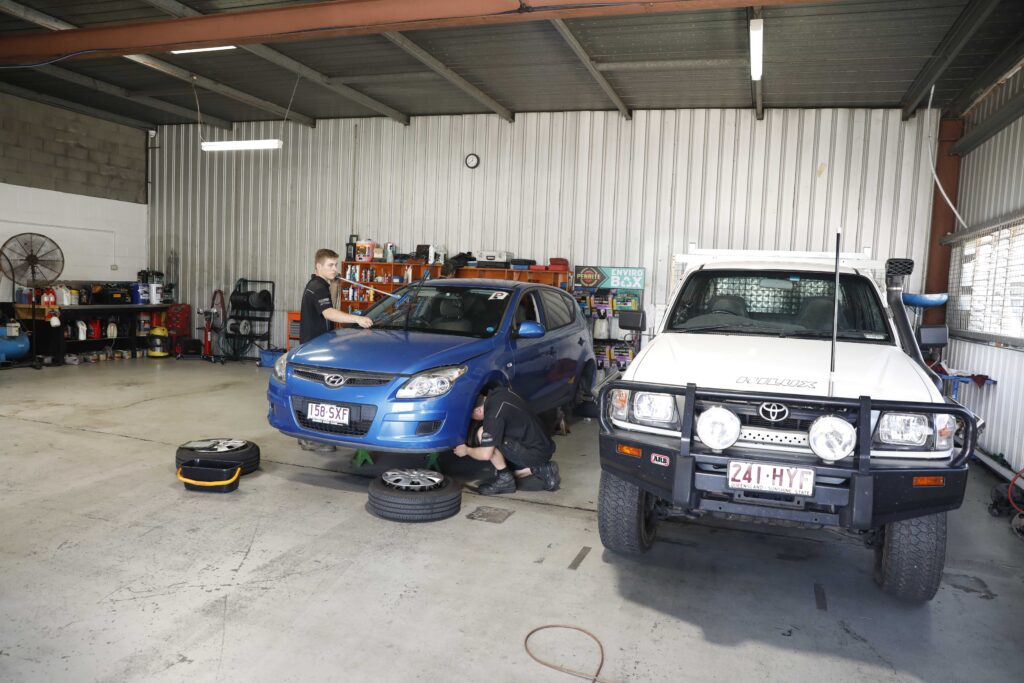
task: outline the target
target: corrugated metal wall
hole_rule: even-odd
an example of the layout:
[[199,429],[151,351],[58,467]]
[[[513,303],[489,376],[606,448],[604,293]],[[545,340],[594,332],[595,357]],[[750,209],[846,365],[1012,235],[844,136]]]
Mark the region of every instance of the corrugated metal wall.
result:
[[[972,227],[1024,211],[1024,116],[967,155],[962,161],[958,208],[966,223]],[[1001,86],[997,88],[969,114],[967,121],[968,131],[1003,106],[1008,100],[1024,91],[1024,70],[1020,70]]]
[[986,420],[986,427],[979,444],[988,452],[1003,455],[1015,471],[1024,467],[1024,450],[1020,447],[1024,439],[1024,421],[1020,418],[1024,409],[1024,351],[995,347],[988,344],[954,339],[949,351],[949,362],[953,367],[988,376],[996,380],[998,384],[979,387],[974,384],[966,384],[961,387],[959,397],[962,402]]
[[[285,136],[283,151],[201,154],[196,126],[161,127],[152,156],[151,257],[158,268],[173,248],[181,257],[181,299],[205,307],[214,288],[229,289],[238,276],[276,280],[279,310],[296,309],[315,249],[326,245],[341,252],[350,233],[396,243],[405,251],[427,241],[446,246],[450,252],[505,248],[524,258],[566,257],[573,263],[648,268],[648,306],[664,303],[671,289],[672,254],[684,251],[690,241],[707,248],[829,250],[835,226],[844,226],[844,251],[872,247],[877,256],[910,256],[923,264],[930,219],[931,181],[928,170],[938,120],[932,111],[902,123],[899,110],[773,110],[759,123],[750,110],[639,111],[630,122],[611,112],[520,114],[513,125],[487,115],[414,118],[409,128],[381,119],[326,120],[311,129],[278,123],[238,124],[233,135],[203,131],[217,139]],[[479,169],[467,170],[462,160],[471,151],[482,157]],[[275,329],[275,342],[284,345],[284,315]]]
[[[949,352],[952,365],[959,369],[991,376],[999,384],[982,388],[971,386],[960,395],[964,403],[987,420],[986,431],[980,442],[983,448],[994,453],[1002,453],[1016,470],[1024,466],[1024,421],[1020,418],[1024,407],[1024,351],[994,346],[962,339],[952,339]],[[1024,211],[1024,116],[966,156],[962,163],[958,207],[969,227],[973,228]],[[969,114],[968,128],[975,126],[1001,107],[1006,101],[1024,90],[1024,70],[1019,72],[994,91]],[[953,250],[956,264],[957,248]]]

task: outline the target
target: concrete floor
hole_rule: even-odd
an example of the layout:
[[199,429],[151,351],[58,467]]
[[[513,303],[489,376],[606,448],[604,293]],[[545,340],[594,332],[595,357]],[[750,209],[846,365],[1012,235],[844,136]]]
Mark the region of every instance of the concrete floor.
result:
[[[523,637],[544,624],[573,624],[593,631],[604,644],[606,661],[601,678],[610,681],[764,680],[1019,681],[1024,660],[1024,543],[984,509],[994,477],[975,467],[964,509],[952,515],[946,579],[935,601],[920,607],[901,605],[878,591],[871,580],[872,555],[855,540],[830,532],[710,523],[663,525],[657,547],[640,559],[622,558],[601,549],[594,512],[599,471],[595,423],[576,422],[572,436],[557,438],[564,488],[557,493],[525,492],[497,499],[465,494],[462,514],[442,522],[411,526],[378,519],[365,512],[367,478],[348,475],[348,457],[310,454],[268,428],[264,417],[266,369],[138,359],[90,366],[0,371],[0,681],[566,681],[572,678],[534,663],[523,650]],[[230,495],[185,492],[173,475],[174,446],[189,439],[222,434],[252,439],[262,446],[263,466]],[[531,641],[538,655],[577,669],[593,671],[597,650],[582,634],[545,630]],[[466,518],[481,505],[513,512],[501,525]]]

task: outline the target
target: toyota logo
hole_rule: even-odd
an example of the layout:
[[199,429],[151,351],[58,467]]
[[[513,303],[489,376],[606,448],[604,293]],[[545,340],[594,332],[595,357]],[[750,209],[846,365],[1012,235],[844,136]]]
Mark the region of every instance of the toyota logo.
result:
[[762,403],[759,408],[759,415],[768,422],[779,422],[785,420],[789,415],[789,411],[787,407],[780,403]]
[[335,388],[339,387],[345,384],[346,380],[345,376],[337,374],[332,374],[324,377],[324,381],[326,385],[330,387]]

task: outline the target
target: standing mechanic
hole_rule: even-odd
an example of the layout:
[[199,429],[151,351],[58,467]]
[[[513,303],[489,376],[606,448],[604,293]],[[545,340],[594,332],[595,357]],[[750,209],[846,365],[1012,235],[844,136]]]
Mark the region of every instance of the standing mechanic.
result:
[[338,254],[331,249],[321,249],[316,252],[315,261],[315,273],[305,287],[302,298],[300,324],[300,344],[304,344],[318,336],[332,330],[331,322],[340,323],[356,324],[363,328],[370,328],[373,323],[369,318],[350,314],[333,307],[329,284],[338,277]]
[[532,475],[538,477],[543,483],[545,490],[552,491],[559,489],[560,478],[557,464],[551,460],[556,446],[547,435],[542,424],[523,399],[509,389],[500,387],[478,398],[471,417],[484,424],[478,429],[475,448],[462,443],[453,450],[458,457],[469,456],[475,460],[490,461],[496,470],[495,478],[478,486],[478,492],[483,495],[513,493],[517,490],[516,479]]
[[[331,249],[321,249],[316,252],[314,265],[315,273],[307,284],[302,295],[300,318],[300,344],[303,344],[323,334],[332,330],[332,322],[357,324],[363,328],[370,328],[373,323],[369,318],[348,314],[333,307],[330,286],[338,275],[338,254]],[[331,452],[336,450],[336,446],[303,439],[298,439],[301,449],[322,452]]]

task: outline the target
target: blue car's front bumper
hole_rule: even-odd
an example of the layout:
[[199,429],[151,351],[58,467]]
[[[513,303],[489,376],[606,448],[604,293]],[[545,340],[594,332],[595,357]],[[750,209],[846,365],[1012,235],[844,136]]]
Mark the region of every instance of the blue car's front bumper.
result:
[[[361,386],[329,388],[318,382],[295,377],[289,369],[286,385],[270,379],[267,395],[269,404],[268,421],[275,428],[292,437],[360,449],[417,453],[425,453],[448,449],[465,442],[477,388],[470,382],[456,382],[449,394],[437,398],[416,400],[392,398],[396,391],[409,377],[399,377],[384,386]],[[343,405],[349,408],[349,426],[324,425],[306,420],[306,404],[310,401]]]

